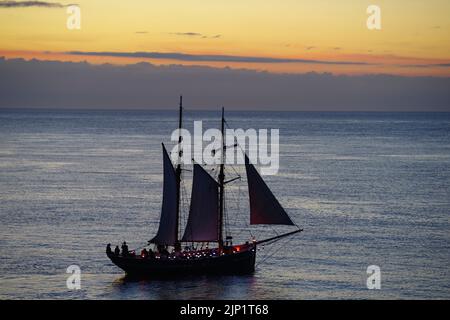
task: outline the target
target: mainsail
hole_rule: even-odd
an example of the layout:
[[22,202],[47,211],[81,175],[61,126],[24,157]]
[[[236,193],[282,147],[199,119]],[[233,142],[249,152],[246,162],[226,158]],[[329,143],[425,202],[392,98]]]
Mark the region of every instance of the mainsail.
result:
[[219,184],[198,164],[194,164],[193,178],[191,200],[189,216],[182,242],[211,242],[218,241],[219,215],[219,197],[218,192]]
[[176,228],[177,210],[177,194],[178,192],[176,174],[170,158],[163,143],[163,161],[164,173],[163,196],[162,207],[159,227],[157,235],[149,242],[161,245],[174,245],[177,237],[176,233],[177,227]]
[[250,203],[250,222],[252,225],[259,224],[288,225],[294,225],[294,224],[266,184],[254,166],[250,162],[247,156],[245,156],[245,163],[248,183]]
[[[219,242],[219,247],[223,246],[222,226],[223,222],[223,189],[225,183],[222,163],[218,182],[206,172],[200,164],[194,164],[192,189],[189,215],[181,242]],[[250,204],[250,221],[252,225],[259,224],[282,225],[295,225],[273,194],[246,155],[245,162]],[[174,246],[179,244],[178,234],[179,222],[179,190],[180,168],[175,169],[163,143],[164,178],[162,207],[159,228],[157,234],[150,242],[160,245],[169,245]],[[301,229],[292,232],[262,241],[267,242],[302,231]],[[222,109],[222,133],[224,130],[224,118]],[[181,101],[180,103],[180,120],[181,116]]]

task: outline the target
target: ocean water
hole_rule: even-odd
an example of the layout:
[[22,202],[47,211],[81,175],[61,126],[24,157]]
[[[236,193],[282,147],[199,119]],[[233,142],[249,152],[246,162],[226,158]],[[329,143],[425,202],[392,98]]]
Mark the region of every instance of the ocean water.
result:
[[[154,235],[157,228],[161,203],[162,165],[161,141],[171,145],[170,136],[177,123],[177,111],[96,111],[0,110],[0,299],[410,299],[450,298],[450,113],[304,113],[282,112],[227,112],[227,122],[234,128],[275,128],[280,130],[280,169],[277,175],[264,178],[296,223],[304,228],[304,232],[258,251],[257,270],[252,276],[194,277],[171,280],[129,281],[104,255],[106,242],[116,244],[126,240],[132,248],[138,248]],[[235,183],[228,194],[228,230],[239,240],[245,241],[253,235],[260,239],[276,232],[270,227],[248,227],[248,208],[245,183]],[[186,110],[186,121],[191,127],[193,120],[205,120],[204,128],[219,126],[219,112],[203,112]],[[368,265],[378,265],[381,270],[381,290],[368,290],[366,285]],[[68,265],[78,265],[81,269],[81,290],[69,290],[66,286]],[[190,171],[185,171],[185,193],[189,194]]]

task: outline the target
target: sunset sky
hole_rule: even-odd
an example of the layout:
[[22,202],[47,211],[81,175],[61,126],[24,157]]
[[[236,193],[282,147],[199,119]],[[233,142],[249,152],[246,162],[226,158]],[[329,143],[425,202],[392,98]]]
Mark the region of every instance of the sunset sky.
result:
[[[71,2],[51,2],[62,4],[50,7],[44,4],[37,6],[32,4],[20,6],[14,1],[0,1],[0,55],[9,58],[22,57],[28,59],[74,61],[86,61],[97,63],[129,64],[144,61],[157,65],[166,64],[198,65],[265,70],[275,72],[302,73],[311,71],[341,74],[371,74],[378,73],[414,76],[421,75],[450,76],[450,0],[419,1],[415,0],[368,1],[346,0],[335,1],[267,0],[176,0],[161,1],[141,0],[126,1],[106,0],[75,0],[81,9],[81,30],[70,30],[66,28],[67,15],[65,6]],[[370,4],[380,5],[382,30],[368,30],[366,26],[367,15],[366,10]]]

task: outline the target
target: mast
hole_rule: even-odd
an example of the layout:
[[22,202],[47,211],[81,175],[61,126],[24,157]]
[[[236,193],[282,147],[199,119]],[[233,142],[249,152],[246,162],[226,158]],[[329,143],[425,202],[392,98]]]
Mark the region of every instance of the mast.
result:
[[221,160],[219,176],[219,219],[218,238],[219,248],[223,248],[223,226],[224,206],[224,182],[225,178],[224,169],[224,165],[225,159],[224,154],[225,150],[224,127],[224,109],[222,106],[221,132],[222,136],[222,141]]
[[181,146],[182,138],[181,134],[182,124],[182,96],[180,96],[179,107],[179,123],[178,127],[179,131],[178,148],[178,161],[176,169],[177,196],[176,203],[176,211],[175,234],[175,246],[176,248],[179,244],[179,231],[180,209],[180,196],[181,174],[181,163],[182,151]]

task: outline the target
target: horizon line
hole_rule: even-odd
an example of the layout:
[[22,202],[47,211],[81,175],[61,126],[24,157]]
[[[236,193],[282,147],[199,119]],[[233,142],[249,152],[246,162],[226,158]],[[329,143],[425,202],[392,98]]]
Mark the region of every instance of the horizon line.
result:
[[[107,111],[146,111],[167,112],[178,111],[179,107],[175,105],[173,108],[171,107],[165,109],[159,108],[154,109],[150,108],[133,108],[129,109],[119,108],[101,108],[81,107],[77,108],[69,107],[68,108],[64,107],[59,108],[57,107],[4,107],[0,106],[0,111],[43,111],[41,112],[50,111],[91,111],[96,112]],[[259,110],[253,109],[239,109],[233,108],[227,109],[225,106],[225,111],[234,112],[261,112],[265,113],[272,112],[295,113],[450,113],[450,111],[438,111],[434,110],[428,111],[418,111],[408,110],[396,111],[374,110],[301,110],[279,109],[263,109]],[[221,112],[221,107],[217,107],[217,109],[189,108],[183,107],[183,110],[197,112]]]

